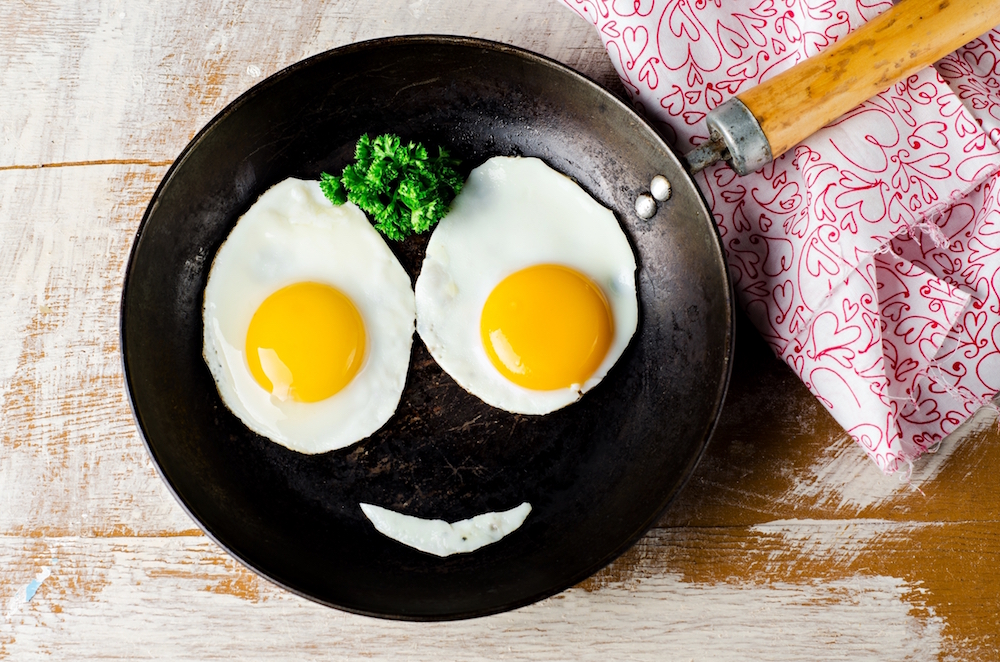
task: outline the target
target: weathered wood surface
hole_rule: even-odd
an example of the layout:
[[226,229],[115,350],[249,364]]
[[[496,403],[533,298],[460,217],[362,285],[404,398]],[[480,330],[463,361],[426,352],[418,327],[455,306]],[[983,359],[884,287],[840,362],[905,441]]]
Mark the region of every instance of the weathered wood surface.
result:
[[746,325],[741,322],[733,386],[717,433],[694,478],[653,531],[608,569],[559,596],[508,614],[459,623],[415,624],[386,622],[340,613],[288,594],[245,569],[206,539],[174,502],[147,459],[124,397],[117,341],[119,289],[132,236],[159,179],[190,137],[228,102],[263,77],[314,53],[353,41],[398,33],[455,33],[496,39],[545,53],[613,86],[616,80],[593,28],[555,1],[428,0],[368,2],[179,0],[161,3],[9,0],[0,4],[0,605],[0,659],[531,659],[855,660],[1000,659],[1000,497],[993,485],[1000,466],[999,435],[993,413],[984,411],[915,468],[911,482],[883,477]]

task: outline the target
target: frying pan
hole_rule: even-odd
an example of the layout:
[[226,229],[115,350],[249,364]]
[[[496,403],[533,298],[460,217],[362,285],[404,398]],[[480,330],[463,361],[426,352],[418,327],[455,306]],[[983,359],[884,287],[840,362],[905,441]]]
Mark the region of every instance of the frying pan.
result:
[[[180,503],[213,539],[252,569],[298,594],[341,609],[390,618],[433,620],[479,616],[525,605],[571,586],[611,561],[651,526],[693,470],[715,424],[727,385],[732,351],[732,298],[722,248],[711,216],[689,174],[722,157],[741,173],[754,170],[850,107],[999,22],[997,3],[907,0],[822,54],[746,93],[708,116],[712,139],[681,162],[653,129],[615,96],[558,63],[512,47],[472,39],[428,36],[384,39],[344,47],[301,62],[265,80],[232,103],[193,139],[162,180],[139,227],[126,273],[121,310],[121,343],[126,383],[137,424],[154,463]],[[450,148],[469,168],[494,155],[537,156],[576,181],[617,216],[636,253],[640,324],[627,350],[602,383],[571,407],[538,418],[494,410],[456,386],[415,338],[406,386],[397,412],[384,428],[351,448],[315,456],[298,455],[249,431],[222,404],[201,354],[201,303],[211,259],[235,222],[262,192],[285,177],[317,178],[321,171],[338,172],[350,159],[357,136],[386,132]],[[365,501],[420,517],[455,520],[512,507],[526,500],[534,508],[522,527],[504,539],[473,553],[438,559],[377,534],[357,506]],[[417,277],[427,238],[391,246],[412,279]],[[673,184],[670,199],[657,202],[646,192],[657,174]]]
[[[718,233],[697,189],[661,138],[621,100],[561,64],[515,48],[474,39],[423,36],[384,39],[347,46],[298,63],[255,86],[225,109],[194,138],[165,175],[141,222],[126,271],[121,312],[121,342],[126,382],[138,427],[157,468],[177,499],[209,536],[249,567],[294,592],[341,609],[383,617],[426,620],[479,616],[527,604],[577,583],[616,557],[652,525],[693,469],[716,422],[728,380],[732,350],[733,300]],[[534,156],[570,177],[618,217],[638,259],[639,326],[625,353],[600,384],[574,404],[545,416],[516,415],[492,408],[466,392],[441,370],[415,336],[406,384],[396,413],[380,431],[350,448],[318,455],[300,455],[251,432],[222,404],[202,355],[202,299],[213,256],[240,215],[268,188],[289,176],[317,179],[321,172],[338,172],[349,162],[359,135],[387,133],[451,149],[467,170],[495,155]],[[455,521],[525,502],[533,508],[523,525],[503,540],[469,554],[437,559],[376,533],[358,506],[363,501],[418,517]],[[653,219],[641,220],[631,211],[636,199],[659,173],[674,182],[673,195]],[[390,244],[411,279],[418,275],[427,237]]]

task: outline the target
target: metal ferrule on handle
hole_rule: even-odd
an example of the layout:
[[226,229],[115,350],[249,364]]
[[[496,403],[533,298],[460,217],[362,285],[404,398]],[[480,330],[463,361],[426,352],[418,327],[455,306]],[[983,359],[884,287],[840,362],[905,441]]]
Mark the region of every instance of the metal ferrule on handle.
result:
[[685,156],[689,171],[693,174],[720,160],[725,160],[733,170],[742,176],[755,171],[773,160],[773,156],[769,142],[756,118],[739,98],[733,97],[708,113],[706,120],[710,133],[710,139]]

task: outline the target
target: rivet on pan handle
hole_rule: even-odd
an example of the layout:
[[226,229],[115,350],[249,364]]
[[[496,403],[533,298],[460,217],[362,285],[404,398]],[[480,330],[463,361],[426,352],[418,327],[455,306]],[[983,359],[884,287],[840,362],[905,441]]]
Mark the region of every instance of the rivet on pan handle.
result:
[[666,201],[672,196],[672,186],[667,178],[663,174],[658,174],[652,178],[649,192],[642,192],[637,197],[634,206],[634,210],[637,216],[645,220],[652,218],[655,214],[658,207],[657,203]]
[[827,49],[784,72],[744,92],[709,112],[706,120],[711,138],[684,157],[692,175],[719,160],[724,160],[741,176],[760,168],[827,124],[864,101],[1000,24],[1000,0],[901,0],[899,3]]

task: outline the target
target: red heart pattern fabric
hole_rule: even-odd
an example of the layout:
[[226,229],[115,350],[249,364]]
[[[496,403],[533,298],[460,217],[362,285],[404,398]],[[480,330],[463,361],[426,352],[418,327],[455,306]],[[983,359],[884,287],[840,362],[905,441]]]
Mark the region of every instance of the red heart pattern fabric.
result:
[[[756,173],[741,178],[719,163],[695,177],[717,221],[739,301],[769,344],[885,473],[892,473],[937,444],[981,406],[989,405],[1000,385],[1000,31],[996,29],[859,105]],[[725,100],[819,52],[891,6],[889,0],[559,0],[596,26],[632,102],[681,153],[706,140],[705,115]]]

